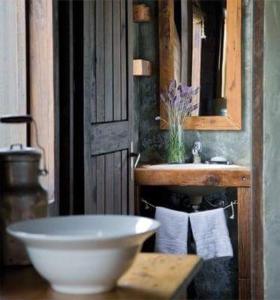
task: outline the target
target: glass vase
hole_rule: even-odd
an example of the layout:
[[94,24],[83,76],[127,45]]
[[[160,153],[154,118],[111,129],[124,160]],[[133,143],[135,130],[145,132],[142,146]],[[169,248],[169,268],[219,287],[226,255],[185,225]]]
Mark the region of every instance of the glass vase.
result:
[[184,163],[185,161],[185,149],[183,139],[183,131],[182,124],[178,123],[174,123],[173,125],[171,122],[169,130],[168,147],[167,152],[168,150],[168,158],[167,156],[168,163],[173,164]]

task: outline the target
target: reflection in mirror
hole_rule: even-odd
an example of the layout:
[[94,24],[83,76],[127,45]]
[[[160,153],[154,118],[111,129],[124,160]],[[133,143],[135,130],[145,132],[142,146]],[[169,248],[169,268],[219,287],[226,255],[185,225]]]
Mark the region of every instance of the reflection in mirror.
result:
[[214,115],[227,116],[227,111],[226,98],[225,94],[226,88],[226,59],[227,31],[226,27],[227,19],[226,0],[195,0],[191,1],[181,0],[174,0],[174,53],[174,66],[175,78],[179,81],[186,81],[194,87],[200,87],[199,93],[193,98],[193,102],[197,104],[197,109],[192,112],[192,116],[209,116]]

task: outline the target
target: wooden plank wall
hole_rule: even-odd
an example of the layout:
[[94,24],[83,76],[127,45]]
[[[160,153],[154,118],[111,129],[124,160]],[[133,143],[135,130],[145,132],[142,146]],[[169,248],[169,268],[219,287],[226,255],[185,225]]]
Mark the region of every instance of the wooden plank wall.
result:
[[[39,141],[46,151],[47,167],[50,174],[46,177],[42,178],[42,183],[49,193],[49,197],[54,197],[54,93],[53,38],[53,2],[48,0],[29,0],[29,31],[30,45],[29,49],[30,87],[30,112],[37,123],[39,134]],[[32,129],[31,144],[35,147],[35,135]]]
[[[0,116],[6,114],[25,114],[27,105],[26,104],[27,99],[26,92],[26,37],[25,14],[25,0],[10,0],[8,1],[0,1],[0,71]],[[8,146],[13,143],[19,143],[26,144],[26,125],[10,125],[0,124],[0,147]]]

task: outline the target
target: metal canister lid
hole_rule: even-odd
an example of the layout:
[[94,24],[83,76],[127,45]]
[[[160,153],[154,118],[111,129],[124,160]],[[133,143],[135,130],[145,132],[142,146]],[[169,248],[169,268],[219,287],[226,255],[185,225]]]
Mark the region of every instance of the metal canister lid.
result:
[[34,148],[30,147],[25,147],[21,144],[14,144],[7,148],[0,148],[0,161],[36,161],[40,160],[41,154],[39,151]]

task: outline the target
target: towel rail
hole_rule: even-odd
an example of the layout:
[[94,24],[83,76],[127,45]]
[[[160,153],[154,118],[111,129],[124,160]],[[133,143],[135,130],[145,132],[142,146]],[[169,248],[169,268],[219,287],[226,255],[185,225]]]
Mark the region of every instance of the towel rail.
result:
[[[230,219],[234,219],[235,217],[234,207],[233,206],[238,204],[237,200],[233,200],[235,201],[231,201],[230,204],[227,205],[223,207],[221,207],[225,210],[229,208],[231,208],[232,211],[230,216],[229,217]],[[145,204],[145,208],[146,210],[150,208],[156,209],[156,206],[150,203],[144,199],[141,199],[141,202]]]

